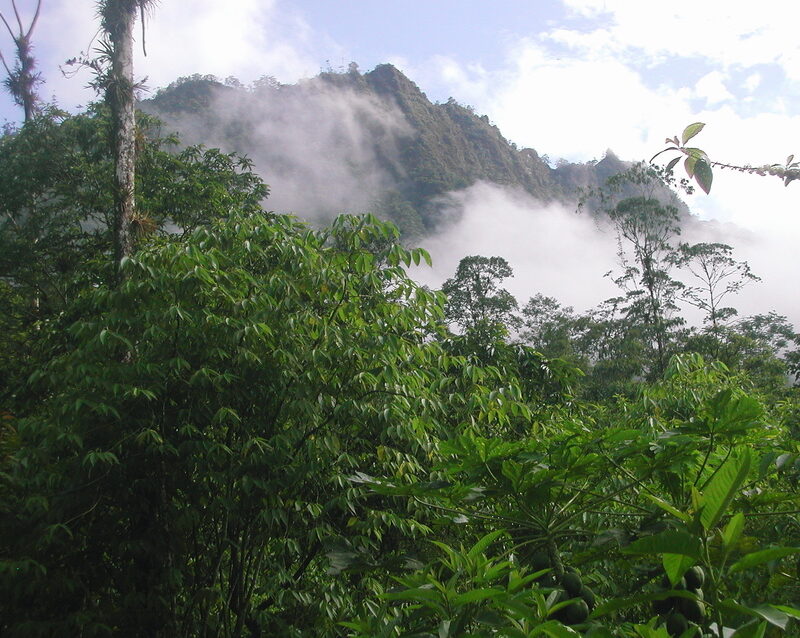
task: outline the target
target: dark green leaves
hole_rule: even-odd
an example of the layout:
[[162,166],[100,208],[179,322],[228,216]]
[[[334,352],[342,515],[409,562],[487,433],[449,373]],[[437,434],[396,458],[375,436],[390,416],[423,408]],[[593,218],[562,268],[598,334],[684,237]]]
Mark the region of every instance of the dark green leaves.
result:
[[701,544],[699,538],[689,533],[675,530],[668,530],[661,533],[639,539],[622,550],[625,554],[672,554],[689,557],[698,561],[701,557]]

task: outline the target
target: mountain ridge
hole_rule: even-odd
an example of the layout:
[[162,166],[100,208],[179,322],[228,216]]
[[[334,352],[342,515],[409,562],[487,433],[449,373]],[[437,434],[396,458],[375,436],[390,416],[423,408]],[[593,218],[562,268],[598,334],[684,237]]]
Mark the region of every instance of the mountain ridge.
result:
[[[278,206],[317,217],[328,218],[346,206],[364,209],[395,222],[407,236],[421,236],[432,232],[442,222],[443,196],[481,181],[521,189],[543,203],[575,204],[580,190],[601,188],[607,178],[631,166],[609,150],[599,162],[547,164],[534,148],[517,149],[487,117],[451,99],[443,103],[432,103],[418,85],[391,64],[383,64],[362,75],[352,63],[348,71],[340,73],[329,71],[291,85],[280,84],[267,76],[247,88],[231,78],[226,84],[211,76],[183,77],[141,104],[142,109],[161,118],[189,143],[203,143],[246,154],[254,159],[256,167],[278,197]],[[352,182],[349,194],[326,186],[327,178],[336,179],[336,188]],[[285,194],[296,192],[296,202]],[[302,144],[304,152],[297,152],[296,145]]]

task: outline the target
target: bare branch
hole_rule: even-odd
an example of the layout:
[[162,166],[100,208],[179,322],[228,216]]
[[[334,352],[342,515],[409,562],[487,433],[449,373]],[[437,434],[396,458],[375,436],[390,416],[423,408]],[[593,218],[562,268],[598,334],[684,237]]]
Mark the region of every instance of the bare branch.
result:
[[26,38],[30,36],[34,29],[38,20],[40,13],[41,8],[42,0],[38,0],[36,10],[27,33],[25,35]]
[[14,41],[16,42],[16,37],[8,22],[2,12],[0,12],[0,17],[5,25],[9,33]]
[[5,59],[1,51],[0,53],[0,61],[5,69],[7,74],[11,77],[12,72],[11,70],[7,64]]
[[12,5],[17,21],[19,28],[19,36],[23,36],[24,32],[24,28],[22,22],[15,0],[12,0]]

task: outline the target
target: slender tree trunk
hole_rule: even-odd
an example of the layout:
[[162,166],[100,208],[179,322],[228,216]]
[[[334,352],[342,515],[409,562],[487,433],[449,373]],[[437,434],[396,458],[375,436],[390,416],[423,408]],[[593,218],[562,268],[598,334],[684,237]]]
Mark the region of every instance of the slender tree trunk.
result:
[[118,268],[122,259],[131,255],[134,249],[134,233],[133,222],[135,213],[134,196],[135,168],[135,109],[133,67],[133,33],[139,2],[135,0],[108,0],[103,7],[103,23],[112,46],[111,74],[105,96],[111,110],[115,177],[115,213],[114,236],[115,260]]

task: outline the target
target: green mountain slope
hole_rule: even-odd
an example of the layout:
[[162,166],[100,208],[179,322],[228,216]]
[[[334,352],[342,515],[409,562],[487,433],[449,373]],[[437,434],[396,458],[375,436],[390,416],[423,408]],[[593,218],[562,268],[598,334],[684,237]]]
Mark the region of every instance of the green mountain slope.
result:
[[272,187],[271,205],[280,210],[295,210],[306,216],[327,218],[339,212],[372,212],[395,221],[407,235],[422,235],[436,228],[442,219],[443,195],[481,181],[522,189],[543,203],[556,201],[573,206],[580,189],[601,186],[607,178],[629,166],[609,151],[602,161],[583,164],[561,163],[554,169],[532,148],[517,149],[487,118],[456,102],[432,103],[417,85],[392,65],[384,64],[363,75],[354,69],[345,73],[328,72],[294,85],[283,85],[266,78],[250,88],[224,84],[207,75],[179,80],[142,104],[142,108],[164,119],[168,127],[179,131],[186,142],[207,144],[252,156],[260,173]]

